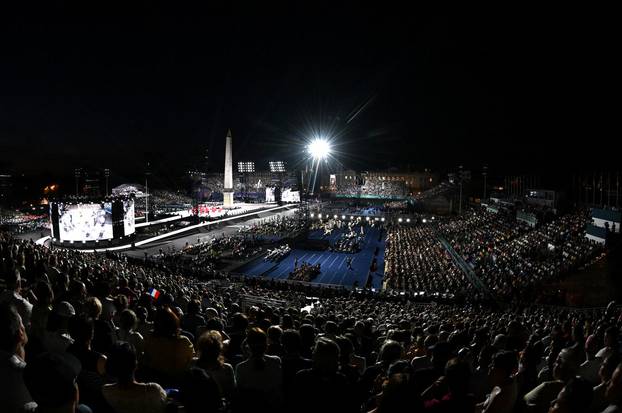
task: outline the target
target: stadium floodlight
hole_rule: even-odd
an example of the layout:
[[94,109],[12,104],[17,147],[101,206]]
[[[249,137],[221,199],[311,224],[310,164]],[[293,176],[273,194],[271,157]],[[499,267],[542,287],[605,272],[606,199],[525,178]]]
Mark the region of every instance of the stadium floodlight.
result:
[[381,222],[384,222],[385,220],[385,219],[383,216],[381,219]]
[[320,214],[322,213],[318,214],[318,218],[322,219],[320,218],[322,218],[322,214]]
[[377,217],[375,217],[375,221],[379,221],[379,218]]
[[403,220],[402,218],[399,218],[398,221],[399,222],[401,223]]
[[337,215],[336,214],[332,217],[335,219],[337,219]]
[[344,220],[346,219],[346,216],[344,215],[343,214],[341,218]]
[[310,213],[310,217],[313,218],[314,217],[314,213]]
[[410,223],[410,218],[407,218],[407,223]]
[[238,172],[241,173],[254,173],[255,171],[255,163],[253,162],[238,162]]
[[368,217],[366,217],[366,221],[369,221],[371,219]]
[[422,222],[425,223],[428,221],[424,218],[423,220],[422,218]]
[[286,172],[285,166],[285,162],[281,161],[269,161],[269,166],[271,174],[272,173],[281,173]]
[[350,220],[353,220],[355,218],[352,216],[350,216]]
[[307,150],[311,156],[315,159],[320,160],[324,159],[330,155],[331,151],[331,147],[329,142],[325,139],[317,138],[310,142],[308,146],[307,145]]

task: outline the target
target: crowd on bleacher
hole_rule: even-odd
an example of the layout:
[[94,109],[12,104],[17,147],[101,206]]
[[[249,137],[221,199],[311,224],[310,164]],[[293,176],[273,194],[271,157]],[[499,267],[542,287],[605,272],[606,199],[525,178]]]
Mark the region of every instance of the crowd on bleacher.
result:
[[380,196],[404,196],[406,193],[406,187],[404,181],[388,181],[371,179],[367,179],[364,184],[361,188],[361,194]]
[[463,296],[468,293],[473,293],[472,285],[463,272],[454,262],[449,254],[437,238],[433,228],[428,225],[407,226],[403,225],[390,225],[387,234],[385,256],[385,287],[407,291],[458,295]]
[[[149,262],[135,263],[118,254],[90,254],[38,246],[0,232],[0,272],[4,284],[0,299],[0,404],[3,412],[164,412],[168,409],[186,412],[403,412],[525,413],[530,412],[610,413],[622,410],[622,369],[619,338],[622,313],[615,305],[592,311],[545,308],[534,306],[497,309],[475,305],[433,305],[327,289],[315,296],[312,307],[298,286],[254,280],[220,290],[209,287],[201,280]],[[431,234],[389,229],[392,242]],[[272,304],[244,306],[247,295],[266,298]]]
[[290,216],[277,215],[273,217],[262,219],[256,224],[246,226],[240,229],[239,234],[259,237],[264,236],[277,236],[282,237],[293,236],[301,231],[305,228],[306,223],[298,212],[297,214]]
[[446,221],[440,220],[436,229],[469,264],[484,283],[492,289],[494,293],[507,299],[520,297],[528,289],[533,289],[547,282],[559,281],[559,277],[590,262],[602,252],[602,248],[585,237],[586,212],[581,210],[555,218],[534,228],[528,226],[515,219],[513,215],[501,212],[497,213],[488,212],[482,209],[467,212],[463,217]]
[[10,228],[12,232],[20,233],[24,233],[45,230],[50,230],[50,220],[48,214],[38,215],[20,213],[20,212],[9,210],[0,210],[0,227]]

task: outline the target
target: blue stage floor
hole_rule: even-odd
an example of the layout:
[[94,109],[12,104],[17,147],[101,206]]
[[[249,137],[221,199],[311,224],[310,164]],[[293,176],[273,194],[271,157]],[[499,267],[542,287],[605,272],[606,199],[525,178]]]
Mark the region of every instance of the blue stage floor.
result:
[[[377,271],[371,275],[372,279],[372,288],[381,289],[384,267],[385,237],[378,241],[380,231],[375,228],[366,227],[365,238],[360,252],[353,254],[325,251],[313,251],[293,249],[288,256],[278,263],[269,261],[259,258],[238,269],[239,272],[252,277],[262,276],[275,279],[287,279],[289,274],[293,270],[296,257],[298,258],[298,265],[301,265],[303,261],[313,265],[320,263],[321,272],[313,281],[314,283],[343,285],[351,288],[356,280],[359,287],[364,287],[373,258],[375,249],[379,246],[379,252],[377,256]],[[342,230],[336,230],[327,238],[333,244],[340,234]],[[312,231],[309,237],[313,239],[321,239],[322,235],[320,231]],[[348,269],[346,258],[352,257],[352,270]]]

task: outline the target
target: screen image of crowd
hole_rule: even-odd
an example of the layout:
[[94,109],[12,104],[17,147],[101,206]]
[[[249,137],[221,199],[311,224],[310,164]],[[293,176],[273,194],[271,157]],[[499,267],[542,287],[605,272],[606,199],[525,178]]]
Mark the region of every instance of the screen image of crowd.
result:
[[347,181],[340,184],[336,189],[336,194],[354,197],[364,196],[385,197],[402,197],[408,194],[407,193],[405,182],[401,181],[388,181],[372,179],[367,179],[362,185],[355,182]]
[[65,241],[92,241],[105,239],[109,239],[113,237],[112,226],[112,203],[107,202],[99,204],[74,204],[58,203],[59,227],[59,232],[58,239]]
[[531,228],[505,213],[491,213],[480,207],[457,217],[444,217],[408,225],[394,222],[378,223],[386,229],[385,278],[386,290],[379,294],[366,290],[322,288],[317,285],[230,276],[208,265],[226,251],[248,254],[259,237],[299,230],[300,220],[269,220],[262,224],[242,229],[235,236],[215,238],[182,252],[198,259],[180,266],[181,251],[164,253],[153,259],[132,259],[118,253],[88,254],[59,248],[51,249],[0,232],[0,270],[4,281],[0,298],[0,333],[3,358],[0,367],[0,404],[3,412],[40,410],[109,412],[166,411],[205,412],[295,412],[616,412],[622,407],[622,370],[619,335],[622,312],[617,305],[587,310],[537,305],[540,287],[602,257],[603,249],[585,238],[586,211],[578,210]]

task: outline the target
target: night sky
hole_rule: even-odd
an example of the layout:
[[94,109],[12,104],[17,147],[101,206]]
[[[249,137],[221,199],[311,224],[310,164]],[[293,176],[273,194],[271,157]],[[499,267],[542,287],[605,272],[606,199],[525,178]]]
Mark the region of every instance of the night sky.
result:
[[619,135],[619,127],[612,128],[619,87],[618,47],[614,25],[579,12],[570,17],[555,13],[500,14],[496,19],[482,13],[435,16],[403,12],[386,18],[370,12],[367,16],[345,16],[341,13],[230,15],[213,12],[151,13],[125,18],[47,18],[43,15],[12,18],[2,29],[3,44],[0,53],[0,170],[53,177],[72,176],[74,167],[111,168],[116,184],[140,179],[147,159],[164,184],[174,182],[184,169],[202,167],[202,157],[208,148],[210,168],[218,171],[224,162],[224,138],[229,127],[234,137],[234,161],[255,160],[260,170],[267,160],[287,160],[291,166],[301,162],[305,140],[316,132],[332,137],[338,154],[335,163],[360,170],[399,167],[450,169],[460,164],[476,170],[485,163],[497,174],[578,170],[616,164],[614,152],[593,147],[597,141],[609,146]]

